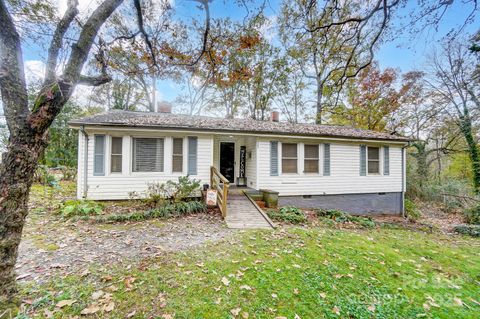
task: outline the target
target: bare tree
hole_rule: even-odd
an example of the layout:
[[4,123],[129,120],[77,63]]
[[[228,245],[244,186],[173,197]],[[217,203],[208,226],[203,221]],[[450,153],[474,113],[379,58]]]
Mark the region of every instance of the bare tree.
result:
[[[77,19],[79,13],[77,0],[69,0],[67,9],[62,18],[55,22],[53,35],[49,44],[45,75],[41,89],[36,95],[33,105],[29,105],[20,36],[12,13],[4,0],[0,0],[0,82],[0,86],[7,126],[10,133],[7,148],[0,165],[0,302],[13,300],[16,290],[14,267],[16,261],[25,219],[28,213],[28,198],[33,179],[33,174],[36,170],[40,156],[48,144],[48,129],[70,97],[78,84],[98,86],[110,81],[111,77],[107,73],[107,64],[105,60],[106,42],[98,37],[99,30],[124,0],[104,0],[83,23]],[[139,0],[134,0],[138,32],[133,34],[141,36],[147,48],[153,65],[158,68],[157,58],[148,34],[144,29],[142,12]],[[92,54],[99,65],[98,74],[93,76],[81,73]],[[79,30],[78,36],[73,41],[70,50],[66,45],[68,32],[73,32]],[[197,0],[202,6],[208,17],[208,0]],[[59,57],[62,52],[68,56],[63,66],[59,64]],[[201,57],[205,50],[204,46],[198,55]],[[98,49],[93,55],[94,45]],[[194,57],[192,63],[201,58]],[[208,18],[206,24],[208,32]]]
[[478,120],[480,108],[480,101],[479,99],[480,89],[478,85],[478,73],[476,73],[476,60],[472,52],[468,49],[468,45],[467,41],[447,39],[443,42],[442,52],[433,54],[431,61],[431,73],[428,79],[428,84],[435,93],[436,102],[441,104],[444,107],[445,113],[457,126],[467,145],[469,156],[472,164],[473,180],[473,187],[476,193],[480,193],[480,152],[476,135],[475,125]]

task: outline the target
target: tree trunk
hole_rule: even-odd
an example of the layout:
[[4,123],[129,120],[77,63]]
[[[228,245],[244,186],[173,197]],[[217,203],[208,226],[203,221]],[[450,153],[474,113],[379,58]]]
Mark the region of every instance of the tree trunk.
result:
[[39,158],[46,146],[45,137],[32,135],[26,135],[24,132],[24,136],[10,136],[7,152],[3,154],[3,160],[0,166],[0,252],[0,303],[11,302],[16,291],[16,279],[14,268],[18,254],[18,248],[21,238],[24,224],[28,211],[28,202],[29,194],[33,179],[33,173],[37,168]]
[[474,135],[472,129],[471,117],[467,114],[459,118],[460,124],[460,128],[464,136],[467,143],[469,155],[471,162],[472,168],[473,184],[474,192],[479,195],[480,191],[480,158],[478,146],[475,140]]
[[323,93],[323,86],[319,82],[317,79],[317,91],[316,110],[316,118],[315,120],[316,124],[322,124],[322,119],[323,107],[322,103]]
[[419,186],[423,186],[424,182],[428,181],[428,169],[427,158],[426,143],[421,141],[420,141],[413,143],[413,145],[417,150],[417,154],[416,152],[415,156],[417,163],[417,170],[418,180]]

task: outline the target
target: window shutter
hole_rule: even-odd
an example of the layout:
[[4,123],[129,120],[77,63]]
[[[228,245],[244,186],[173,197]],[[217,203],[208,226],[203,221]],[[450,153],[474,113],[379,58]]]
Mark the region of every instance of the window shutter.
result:
[[324,143],[323,162],[323,175],[326,176],[330,176],[331,172],[330,163],[330,144],[326,143],[325,145]]
[[93,175],[96,176],[102,176],[106,173],[104,171],[105,143],[105,135],[94,135],[94,170]]
[[389,175],[389,148],[388,146],[384,146],[384,159],[383,157],[384,163],[384,175]]
[[150,138],[133,138],[133,172],[164,172],[164,139]]
[[277,176],[279,175],[278,170],[278,142],[276,141],[271,141],[270,144],[270,176]]
[[366,176],[366,145],[360,145],[360,176]]
[[190,175],[197,175],[197,154],[198,138],[196,137],[188,137],[188,170],[187,174]]

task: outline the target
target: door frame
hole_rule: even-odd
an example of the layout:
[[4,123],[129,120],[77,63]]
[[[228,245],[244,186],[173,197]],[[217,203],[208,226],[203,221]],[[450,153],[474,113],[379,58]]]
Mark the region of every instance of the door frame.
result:
[[236,172],[237,168],[236,161],[237,152],[236,151],[236,142],[231,140],[219,140],[218,147],[219,147],[218,156],[218,162],[219,166],[218,169],[220,173],[221,171],[221,150],[222,152],[221,145],[223,143],[228,143],[233,144],[233,181],[234,182],[230,181],[230,184],[235,184]]

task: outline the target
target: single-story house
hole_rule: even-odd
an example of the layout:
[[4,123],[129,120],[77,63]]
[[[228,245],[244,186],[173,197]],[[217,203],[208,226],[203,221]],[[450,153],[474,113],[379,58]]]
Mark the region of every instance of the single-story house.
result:
[[69,126],[79,130],[78,151],[78,198],[97,200],[115,200],[128,199],[132,192],[143,193],[149,183],[166,181],[186,174],[209,184],[212,165],[233,185],[244,186],[255,189],[269,189],[279,192],[279,205],[294,205],[298,207],[337,209],[358,213],[402,214],[405,188],[405,149],[410,139],[401,136],[343,126],[307,124],[295,124],[278,121],[278,113],[272,115],[273,120],[261,121],[250,119],[232,119],[174,114],[167,112],[150,113],[126,111],[112,111],[71,121]]

